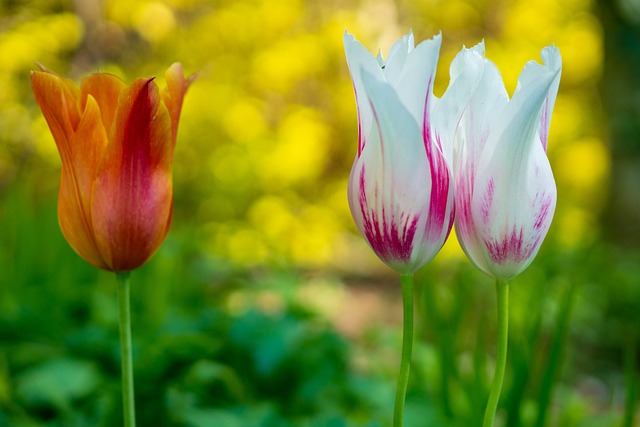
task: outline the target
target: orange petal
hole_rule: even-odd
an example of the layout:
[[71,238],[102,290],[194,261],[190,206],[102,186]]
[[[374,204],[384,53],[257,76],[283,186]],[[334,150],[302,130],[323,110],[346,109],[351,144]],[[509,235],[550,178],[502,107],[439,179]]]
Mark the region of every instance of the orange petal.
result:
[[107,138],[102,122],[99,108],[94,98],[89,96],[85,109],[75,134],[70,145],[70,153],[71,157],[68,162],[63,162],[58,207],[59,220],[62,231],[69,243],[79,255],[92,264],[101,268],[106,267],[96,243],[92,226],[90,204],[91,192],[98,168],[106,148]]
[[87,217],[83,214],[83,210],[81,206],[73,180],[70,176],[65,167],[63,166],[60,183],[58,210],[59,223],[63,234],[70,245],[80,256],[93,265],[100,268],[106,269],[108,268],[101,255],[93,238],[93,232]]
[[161,101],[158,88],[152,79],[138,79],[122,92],[116,112],[114,125],[103,163],[100,168],[92,193],[92,218],[98,247],[110,269],[114,271],[126,271],[139,267],[154,253],[166,236],[170,222],[173,197],[171,175],[172,151],[172,130],[169,112]]
[[178,124],[182,106],[184,95],[187,89],[197,76],[196,73],[188,78],[190,79],[185,79],[182,67],[180,63],[174,63],[169,67],[165,73],[165,78],[167,86],[163,91],[163,99],[171,117],[173,145],[175,143],[177,135]]
[[89,95],[93,96],[99,106],[103,124],[108,133],[110,132],[115,115],[120,93],[127,85],[121,79],[114,75],[106,73],[96,73],[82,80],[81,87],[81,100],[80,104],[81,108],[85,108],[86,100]]
[[71,143],[74,131],[80,120],[80,116],[77,103],[79,92],[78,88],[70,81],[66,81],[51,72],[45,71],[31,71],[31,81],[32,87],[35,97],[48,124],[61,156],[63,163],[68,162],[71,157]]
[[92,97],[88,103],[81,117],[78,108],[79,89],[70,81],[62,79],[50,72],[31,72],[33,92],[53,135],[62,159],[62,169],[58,205],[58,213],[60,225],[65,238],[76,252],[93,265],[104,268],[105,264],[100,255],[93,233],[90,215],[90,201],[91,189],[97,169],[106,145],[106,134],[102,125],[98,106]]
[[93,96],[89,95],[86,101],[85,109],[75,134],[75,139],[72,148],[72,152],[73,158],[71,163],[74,171],[78,189],[83,205],[85,212],[90,213],[90,202],[92,187],[97,176],[98,170],[106,151],[108,139],[106,130],[103,124],[101,110],[96,100]]

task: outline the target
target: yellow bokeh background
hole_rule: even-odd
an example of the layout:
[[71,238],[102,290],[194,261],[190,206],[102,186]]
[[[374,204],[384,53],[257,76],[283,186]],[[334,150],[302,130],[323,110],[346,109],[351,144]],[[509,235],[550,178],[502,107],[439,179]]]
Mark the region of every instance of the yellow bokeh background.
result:
[[[519,72],[528,60],[539,60],[539,50],[553,42],[563,54],[563,74],[550,132],[549,154],[558,185],[559,203],[549,239],[568,249],[587,245],[598,236],[598,219],[605,203],[610,167],[609,151],[605,143],[597,86],[603,66],[603,32],[588,0],[513,0],[500,2],[463,0],[314,2],[301,0],[206,1],[202,0],[59,2],[41,0],[29,3],[30,7],[5,6],[0,45],[0,186],[13,185],[26,158],[39,168],[43,182],[55,181],[60,166],[54,143],[28,89],[29,71],[37,62],[79,82],[83,75],[97,70],[113,72],[128,81],[143,74],[161,76],[170,62],[181,61],[187,73],[200,73],[185,99],[175,158],[176,229],[194,229],[198,247],[212,257],[230,260],[241,267],[271,264],[353,271],[383,268],[356,233],[347,207],[346,186],[357,138],[355,103],[342,45],[343,32],[346,28],[373,51],[387,52],[392,42],[412,28],[418,42],[442,30],[443,40],[435,92],[441,96],[448,82],[448,65],[463,44],[470,47],[484,38],[488,57],[500,67],[508,91],[513,93]],[[454,235],[443,250],[442,258],[463,257]]]

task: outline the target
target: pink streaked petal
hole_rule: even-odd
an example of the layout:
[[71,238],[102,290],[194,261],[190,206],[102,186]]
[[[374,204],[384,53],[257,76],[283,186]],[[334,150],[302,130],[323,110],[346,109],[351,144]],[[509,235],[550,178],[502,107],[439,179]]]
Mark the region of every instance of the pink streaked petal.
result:
[[[404,213],[396,216],[394,207],[387,208],[383,205],[380,211],[370,204],[369,200],[365,166],[363,165],[359,174],[358,195],[358,203],[359,215],[362,219],[362,232],[368,243],[381,260],[390,265],[408,263],[411,259],[414,238],[419,217]],[[377,187],[374,193],[380,193]]]
[[480,240],[476,230],[476,226],[472,212],[472,208],[471,204],[473,197],[474,179],[473,168],[465,168],[456,176],[455,209],[456,207],[455,227],[458,240],[465,253],[471,262],[483,272],[490,274],[488,264],[485,259],[483,244]]
[[[494,277],[506,280],[518,274],[528,266],[539,249],[550,226],[556,202],[556,189],[549,163],[540,144],[533,144],[531,148],[533,152],[529,157],[530,161],[520,172],[521,175],[517,181],[511,182],[491,178],[483,183],[476,183],[476,188],[484,190],[475,194],[472,203],[472,213],[476,232],[483,243],[485,256],[489,269]],[[492,196],[486,196],[490,191]]]
[[541,114],[539,132],[539,138],[545,152],[547,151],[548,139],[548,129],[550,122],[549,97],[547,97],[543,106]]
[[433,139],[433,133],[431,126],[428,103],[431,95],[427,94],[424,101],[424,106],[422,136],[426,155],[429,163],[431,175],[431,188],[429,206],[425,231],[426,241],[435,242],[441,241],[443,245],[451,229],[452,224],[449,220],[452,215],[453,205],[453,190],[451,187],[451,172],[439,145],[437,146]]

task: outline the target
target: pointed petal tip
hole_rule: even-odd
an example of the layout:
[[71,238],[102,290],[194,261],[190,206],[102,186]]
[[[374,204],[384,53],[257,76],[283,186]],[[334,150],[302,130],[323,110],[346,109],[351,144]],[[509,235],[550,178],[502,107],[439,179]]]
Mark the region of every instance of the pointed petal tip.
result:
[[485,57],[485,42],[484,37],[482,40],[471,48],[468,50],[475,52],[479,54],[483,57]]
[[188,78],[184,76],[184,71],[181,62],[175,62],[165,71],[165,80],[168,84],[172,84],[169,82],[180,82],[184,87],[185,92],[193,82],[199,77],[200,71],[191,74]]
[[354,35],[348,32],[348,28],[347,30],[346,27],[343,36],[343,44],[345,48],[345,50],[348,49],[348,46],[356,42],[358,42],[357,41]]
[[410,29],[408,34],[402,38],[406,38],[407,47],[410,52],[415,46],[415,41],[414,34],[412,29]]
[[35,62],[34,65],[39,69],[31,70],[29,75],[33,76],[37,74],[38,73],[44,73],[59,77],[56,73],[48,69],[42,64],[39,62]]
[[552,44],[543,48],[541,52],[541,56],[543,63],[551,69],[555,71],[561,70],[562,66],[562,60],[560,52],[558,48],[552,43]]
[[434,44],[441,45],[442,41],[442,31],[437,32],[439,33],[433,35],[431,38],[423,40],[423,41],[418,44],[418,46],[419,46],[426,43],[427,44]]

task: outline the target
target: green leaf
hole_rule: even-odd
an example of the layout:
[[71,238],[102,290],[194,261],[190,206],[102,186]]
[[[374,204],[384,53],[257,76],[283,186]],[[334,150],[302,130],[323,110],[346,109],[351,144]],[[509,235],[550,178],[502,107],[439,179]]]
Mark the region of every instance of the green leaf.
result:
[[94,364],[88,361],[63,358],[57,358],[35,366],[21,374],[16,381],[16,394],[19,399],[31,404],[48,404],[62,410],[68,409],[72,400],[86,396],[96,389],[100,381],[100,373]]

